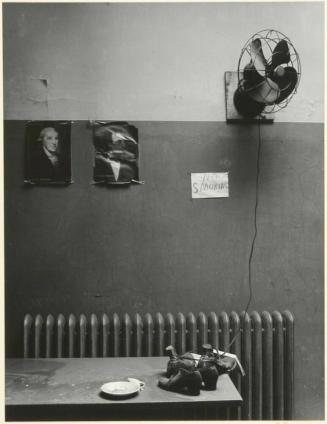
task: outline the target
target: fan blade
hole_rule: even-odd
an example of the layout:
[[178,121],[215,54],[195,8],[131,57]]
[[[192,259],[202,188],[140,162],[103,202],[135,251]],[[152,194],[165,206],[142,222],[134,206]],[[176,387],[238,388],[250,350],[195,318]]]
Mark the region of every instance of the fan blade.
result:
[[267,105],[274,104],[280,95],[280,90],[278,85],[268,77],[264,81],[255,87],[250,89],[251,90],[246,91],[249,96],[254,100],[260,103],[269,104]]
[[261,76],[265,76],[265,72],[267,64],[267,62],[264,56],[260,39],[256,39],[251,42],[250,47],[250,54],[252,62],[254,66],[257,71]]
[[285,40],[280,40],[277,44],[272,54],[272,59],[271,68],[274,69],[278,66],[282,64],[287,64],[290,60],[290,56],[288,44]]
[[276,102],[276,103],[280,103],[290,95],[296,86],[298,79],[297,71],[292,67],[286,67],[282,69],[284,70],[284,72],[282,76],[275,74],[273,79],[277,84],[280,89],[280,94]]
[[262,82],[264,79],[256,70],[254,66],[252,61],[244,67],[243,73],[243,77],[249,87],[253,87],[253,86],[258,84]]

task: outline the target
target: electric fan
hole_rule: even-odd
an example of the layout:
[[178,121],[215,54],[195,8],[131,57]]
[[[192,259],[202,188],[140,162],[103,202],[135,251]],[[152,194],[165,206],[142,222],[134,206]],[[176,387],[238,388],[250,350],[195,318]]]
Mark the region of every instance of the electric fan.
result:
[[296,91],[299,84],[301,73],[301,66],[299,56],[290,40],[283,34],[275,30],[263,30],[253,35],[247,42],[242,50],[238,64],[237,77],[238,75],[238,85],[234,95],[234,104],[238,112],[246,118],[253,118],[261,114],[273,113],[281,109],[286,107]]

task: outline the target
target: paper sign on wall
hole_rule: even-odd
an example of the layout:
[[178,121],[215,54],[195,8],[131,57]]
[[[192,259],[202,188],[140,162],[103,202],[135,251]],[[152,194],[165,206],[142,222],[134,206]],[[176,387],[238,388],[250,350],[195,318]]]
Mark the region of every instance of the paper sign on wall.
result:
[[191,173],[192,198],[208,198],[229,197],[228,174],[227,172],[225,173]]

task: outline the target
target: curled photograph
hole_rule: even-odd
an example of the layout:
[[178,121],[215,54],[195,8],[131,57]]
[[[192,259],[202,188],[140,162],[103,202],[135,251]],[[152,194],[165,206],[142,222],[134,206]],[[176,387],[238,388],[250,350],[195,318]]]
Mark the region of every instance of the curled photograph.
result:
[[93,141],[95,149],[94,172],[94,181],[110,184],[127,184],[138,181],[138,132],[136,127],[131,125],[126,122],[101,122],[97,121],[94,125],[93,130]]
[[60,184],[71,183],[71,121],[30,121],[26,127],[26,137],[25,182],[30,183]]

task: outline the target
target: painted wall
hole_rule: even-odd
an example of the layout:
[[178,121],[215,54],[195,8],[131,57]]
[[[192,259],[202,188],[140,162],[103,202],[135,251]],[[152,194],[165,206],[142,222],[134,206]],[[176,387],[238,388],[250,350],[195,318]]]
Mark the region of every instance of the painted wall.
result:
[[5,119],[91,119],[225,121],[224,92],[224,72],[236,70],[241,49],[251,35],[264,28],[275,28],[290,37],[301,58],[302,74],[300,89],[292,101],[292,106],[279,113],[275,120],[290,122],[321,122],[323,118],[324,37],[323,28],[323,3],[313,3],[147,4],[66,4],[57,5],[45,4],[4,4],[4,71]]
[[[323,77],[322,4],[157,4],[40,5],[32,4],[4,4],[5,190],[6,283],[6,354],[12,356],[21,356],[22,318],[25,312],[38,313],[145,312],[199,312],[243,310],[248,296],[248,258],[254,231],[253,223],[257,169],[258,126],[225,124],[223,73],[234,68],[242,43],[256,30],[276,25],[292,39],[301,56],[303,75],[299,92],[286,110],[277,116],[274,124],[261,127],[261,146],[257,218],[258,232],[253,259],[253,301],[251,309],[272,311],[290,309],[296,317],[296,375],[295,406],[297,419],[320,419],[324,417],[323,310]],[[26,119],[54,119],[74,119],[72,138],[74,184],[65,188],[23,187],[24,132]],[[110,190],[92,185],[92,141],[87,119],[128,119],[139,128],[142,186]],[[190,200],[190,173],[203,171],[230,172],[230,197],[226,199]]]
[[[125,189],[109,189],[92,185],[92,144],[91,131],[86,122],[75,122],[72,133],[74,184],[66,188],[23,187],[23,143],[25,123],[21,121],[7,121],[5,134],[6,306],[7,354],[20,356],[22,351],[22,321],[25,312],[47,314],[92,313],[179,312],[242,311],[248,299],[248,259],[254,232],[254,215],[258,127],[231,125],[223,123],[137,122],[141,143],[141,177],[146,184]],[[250,310],[292,310],[296,319],[295,405],[297,418],[310,419],[323,417],[323,189],[322,184],[323,124],[276,123],[262,127],[257,221],[258,233],[252,262],[253,298]],[[190,172],[203,171],[230,172],[230,197],[225,199],[191,200]]]

